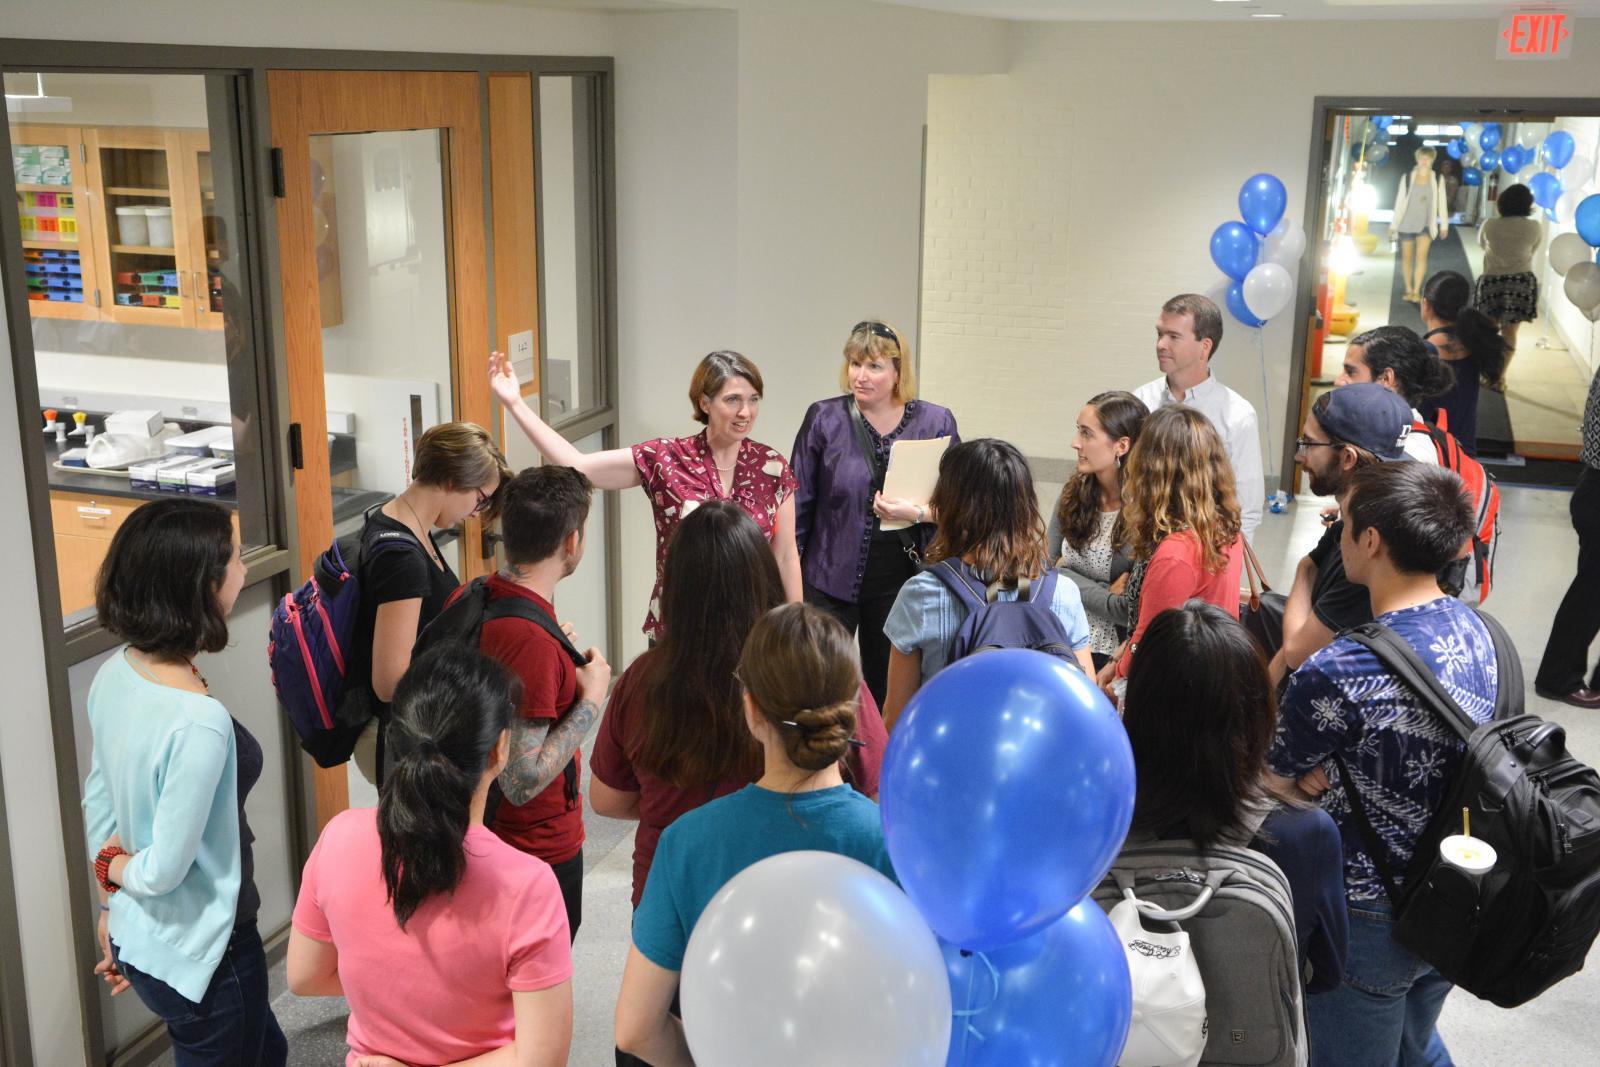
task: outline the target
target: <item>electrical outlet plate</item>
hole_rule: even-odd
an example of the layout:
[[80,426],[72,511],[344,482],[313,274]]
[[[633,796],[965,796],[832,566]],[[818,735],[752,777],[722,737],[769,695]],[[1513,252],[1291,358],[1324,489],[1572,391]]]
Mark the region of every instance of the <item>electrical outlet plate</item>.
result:
[[510,335],[507,340],[509,358],[519,383],[526,387],[532,386],[535,381],[534,340],[533,330],[526,330]]

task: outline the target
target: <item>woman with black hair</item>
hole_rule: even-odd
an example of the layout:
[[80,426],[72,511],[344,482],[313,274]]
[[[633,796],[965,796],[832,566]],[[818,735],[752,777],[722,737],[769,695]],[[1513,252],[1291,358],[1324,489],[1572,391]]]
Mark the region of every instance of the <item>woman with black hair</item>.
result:
[[1470,304],[1473,286],[1462,274],[1445,270],[1432,276],[1425,285],[1420,312],[1427,330],[1423,337],[1455,372],[1455,385],[1432,401],[1446,416],[1438,421],[1455,437],[1468,454],[1476,456],[1476,433],[1480,381],[1489,382],[1493,388],[1504,390],[1504,375],[1511,351],[1493,320]]
[[[1535,202],[1531,189],[1517,182],[1500,191],[1496,201],[1499,218],[1485,221],[1480,228],[1478,240],[1484,251],[1483,267],[1471,303],[1495,324],[1505,344],[1507,365],[1514,354],[1520,323],[1537,318],[1538,282],[1531,263],[1543,239],[1543,224],[1534,216]],[[1499,374],[1485,376],[1493,388],[1504,391],[1503,368]]]
[[1128,677],[1123,716],[1134,758],[1136,798],[1129,838],[1190,839],[1201,852],[1220,843],[1251,848],[1266,854],[1284,873],[1292,892],[1302,974],[1309,968],[1308,993],[1337,989],[1342,977],[1348,927],[1341,836],[1331,817],[1319,808],[1277,804],[1266,791],[1266,756],[1276,728],[1276,701],[1265,658],[1254,638],[1228,613],[1200,600],[1161,612],[1150,624]]
[[549,865],[506,844],[481,824],[489,788],[508,760],[510,726],[519,695],[517,679],[495,661],[468,646],[445,644],[413,661],[394,692],[388,739],[395,758],[380,790],[378,809],[347,809],[327,824],[305,867],[291,930],[287,967],[289,989],[299,996],[345,996],[351,1005],[347,1034],[351,1064],[494,1062],[523,1067],[557,1067],[568,1062],[572,1019],[570,940],[561,890]]
[[256,922],[260,899],[253,879],[252,836],[245,818],[245,798],[261,774],[264,754],[255,737],[214,698],[193,659],[199,652],[218,653],[228,644],[227,618],[244,583],[245,571],[229,511],[213,502],[171,498],[138,507],[116,532],[97,578],[96,605],[100,623],[126,642],[97,671],[87,702],[93,747],[83,802],[87,839],[99,847],[94,859],[101,903],[98,931],[102,960],[95,967],[116,995],[131,985],[143,1003],[166,1023],[180,1067],[285,1064],[288,1046],[268,1002],[267,966]]

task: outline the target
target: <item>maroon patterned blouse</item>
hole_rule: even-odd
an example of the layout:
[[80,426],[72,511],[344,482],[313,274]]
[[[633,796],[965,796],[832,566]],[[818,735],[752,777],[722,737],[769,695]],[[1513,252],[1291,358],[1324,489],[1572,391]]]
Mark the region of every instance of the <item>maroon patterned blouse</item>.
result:
[[796,492],[797,482],[786,460],[776,451],[751,439],[742,440],[733,473],[731,493],[726,493],[711,458],[705,430],[694,436],[656,439],[632,445],[632,455],[654,513],[656,532],[656,579],[643,629],[650,639],[660,639],[659,604],[667,545],[679,522],[703,501],[732,498],[756,523],[770,543],[779,507]]

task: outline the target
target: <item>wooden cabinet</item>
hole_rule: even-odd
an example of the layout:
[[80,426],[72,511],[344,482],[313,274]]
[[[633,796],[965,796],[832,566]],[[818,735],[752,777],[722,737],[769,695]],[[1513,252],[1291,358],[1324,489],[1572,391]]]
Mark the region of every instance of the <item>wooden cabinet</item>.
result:
[[[13,143],[64,146],[70,158],[82,283],[82,303],[48,300],[29,301],[35,315],[137,324],[216,329],[222,326],[219,265],[223,230],[215,215],[208,134],[203,131],[129,127],[62,127],[13,125]],[[24,234],[24,247],[43,257],[57,247],[36,230],[32,241]],[[33,188],[19,186],[19,208]]]
[[30,312],[36,317],[95,320],[101,313],[94,301],[99,286],[94,225],[98,214],[92,208],[92,191],[88,176],[87,154],[80,128],[11,125],[16,194],[29,293]]

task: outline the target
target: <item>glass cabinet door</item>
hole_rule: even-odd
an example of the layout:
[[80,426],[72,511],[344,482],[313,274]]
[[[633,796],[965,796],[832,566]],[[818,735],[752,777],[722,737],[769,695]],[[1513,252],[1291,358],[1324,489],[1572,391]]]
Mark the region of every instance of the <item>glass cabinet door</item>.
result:
[[85,151],[80,128],[13,124],[11,150],[30,311],[34,318],[98,319],[94,235]]
[[183,225],[184,201],[179,169],[182,161],[181,134],[157,129],[106,128],[85,131],[92,185],[103,192],[95,220],[103,227],[101,271],[108,283],[111,301],[104,301],[104,317],[127,324],[184,326],[192,319],[188,303],[192,297],[185,274],[191,240],[188,226]]
[[185,133],[183,137],[183,219],[189,230],[188,249],[190,258],[179,266],[185,293],[192,294],[189,325],[220,330],[223,324],[221,263],[228,256],[226,224],[218,212],[209,139],[205,133]]

